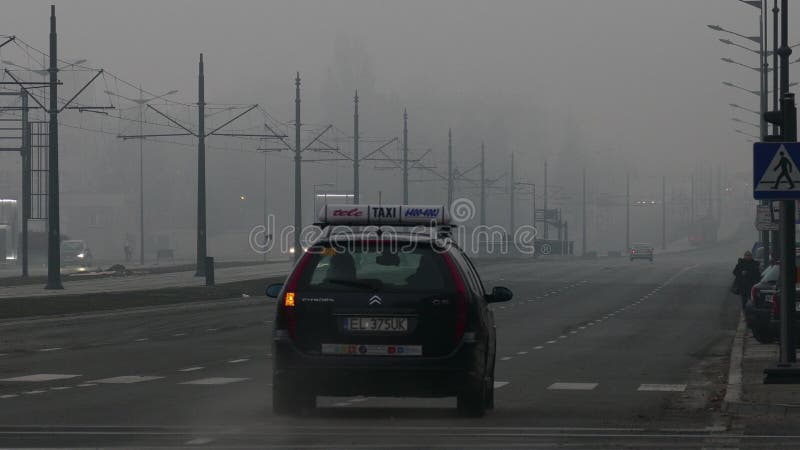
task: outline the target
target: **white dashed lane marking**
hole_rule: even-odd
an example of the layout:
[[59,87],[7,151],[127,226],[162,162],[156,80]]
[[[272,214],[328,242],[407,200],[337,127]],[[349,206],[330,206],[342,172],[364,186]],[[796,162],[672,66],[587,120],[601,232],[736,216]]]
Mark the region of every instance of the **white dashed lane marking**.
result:
[[127,376],[120,376],[96,380],[92,380],[92,383],[111,384],[130,384],[149,381],[164,378],[160,376],[150,376],[132,375]]
[[182,372],[190,372],[200,370],[201,370],[205,367],[200,366],[196,366],[194,367],[189,367],[181,369],[177,370],[179,371]]
[[512,357],[508,357],[509,356],[505,357],[503,357],[502,356],[501,361],[507,361],[512,359]]
[[66,374],[50,374],[44,373],[42,374],[35,374],[23,376],[16,377],[12,378],[0,379],[0,381],[13,382],[44,382],[48,381],[68,379],[78,377],[82,375]]
[[638,391],[646,391],[669,392],[683,392],[686,388],[686,384],[641,384],[637,390]]
[[233,364],[249,361],[249,358],[242,358],[238,359],[230,360],[227,362]]
[[215,377],[210,377],[179,383],[185,385],[221,385],[234,383],[249,380],[249,378],[237,378]]
[[18,394],[3,394],[5,395],[0,395],[0,399],[6,399],[18,397]]
[[598,383],[590,383],[568,382],[557,382],[550,385],[547,389],[550,390],[592,390],[597,387]]
[[209,438],[196,438],[186,442],[185,445],[202,445],[207,444],[213,441],[213,439]]
[[60,347],[53,347],[51,348],[45,348],[37,350],[40,352],[48,352],[62,350],[62,348]]
[[503,381],[495,381],[494,384],[494,389],[498,389],[503,387],[509,384],[509,382]]

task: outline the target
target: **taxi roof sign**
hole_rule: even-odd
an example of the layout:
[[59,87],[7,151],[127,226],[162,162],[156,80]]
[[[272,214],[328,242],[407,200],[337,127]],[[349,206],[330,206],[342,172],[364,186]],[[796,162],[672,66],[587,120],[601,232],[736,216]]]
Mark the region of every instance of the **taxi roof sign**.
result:
[[418,225],[437,226],[450,224],[450,218],[448,210],[444,205],[380,205],[358,204],[327,204],[320,210],[318,218],[321,223],[332,225],[387,225],[403,226]]

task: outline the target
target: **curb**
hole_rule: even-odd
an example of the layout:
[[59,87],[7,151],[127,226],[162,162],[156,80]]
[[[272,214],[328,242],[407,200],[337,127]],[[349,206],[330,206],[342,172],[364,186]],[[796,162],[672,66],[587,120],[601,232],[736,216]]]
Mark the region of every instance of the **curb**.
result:
[[744,347],[744,337],[747,329],[743,315],[740,311],[739,321],[731,350],[728,380],[724,402],[723,410],[728,411],[733,404],[742,404],[742,367]]
[[745,336],[747,331],[743,315],[740,312],[740,320],[733,341],[730,358],[728,382],[721,412],[733,415],[775,414],[782,416],[800,416],[800,405],[796,404],[765,403],[749,402],[742,400],[743,391],[742,386],[743,382],[742,371]]

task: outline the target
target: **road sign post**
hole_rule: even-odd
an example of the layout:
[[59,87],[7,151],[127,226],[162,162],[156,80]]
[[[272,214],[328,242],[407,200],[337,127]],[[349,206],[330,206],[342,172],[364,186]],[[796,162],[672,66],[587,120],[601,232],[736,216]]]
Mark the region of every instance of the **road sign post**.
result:
[[796,285],[797,277],[795,265],[795,224],[795,201],[800,199],[800,170],[796,163],[800,158],[800,143],[797,143],[796,116],[796,108],[793,94],[787,93],[782,97],[780,118],[769,121],[781,124],[781,142],[758,143],[754,144],[754,198],[759,199],[780,199],[780,258],[781,262],[779,311],[780,319],[780,354],[777,362],[764,370],[764,383],[800,383],[800,368],[796,360],[795,317]]

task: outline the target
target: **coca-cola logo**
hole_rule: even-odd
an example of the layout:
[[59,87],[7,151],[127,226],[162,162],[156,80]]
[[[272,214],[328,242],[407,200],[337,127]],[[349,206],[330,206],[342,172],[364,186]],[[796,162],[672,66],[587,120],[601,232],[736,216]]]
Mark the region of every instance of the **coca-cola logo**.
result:
[[349,209],[337,209],[332,212],[332,217],[360,217],[363,215],[363,211],[358,208],[353,208]]

